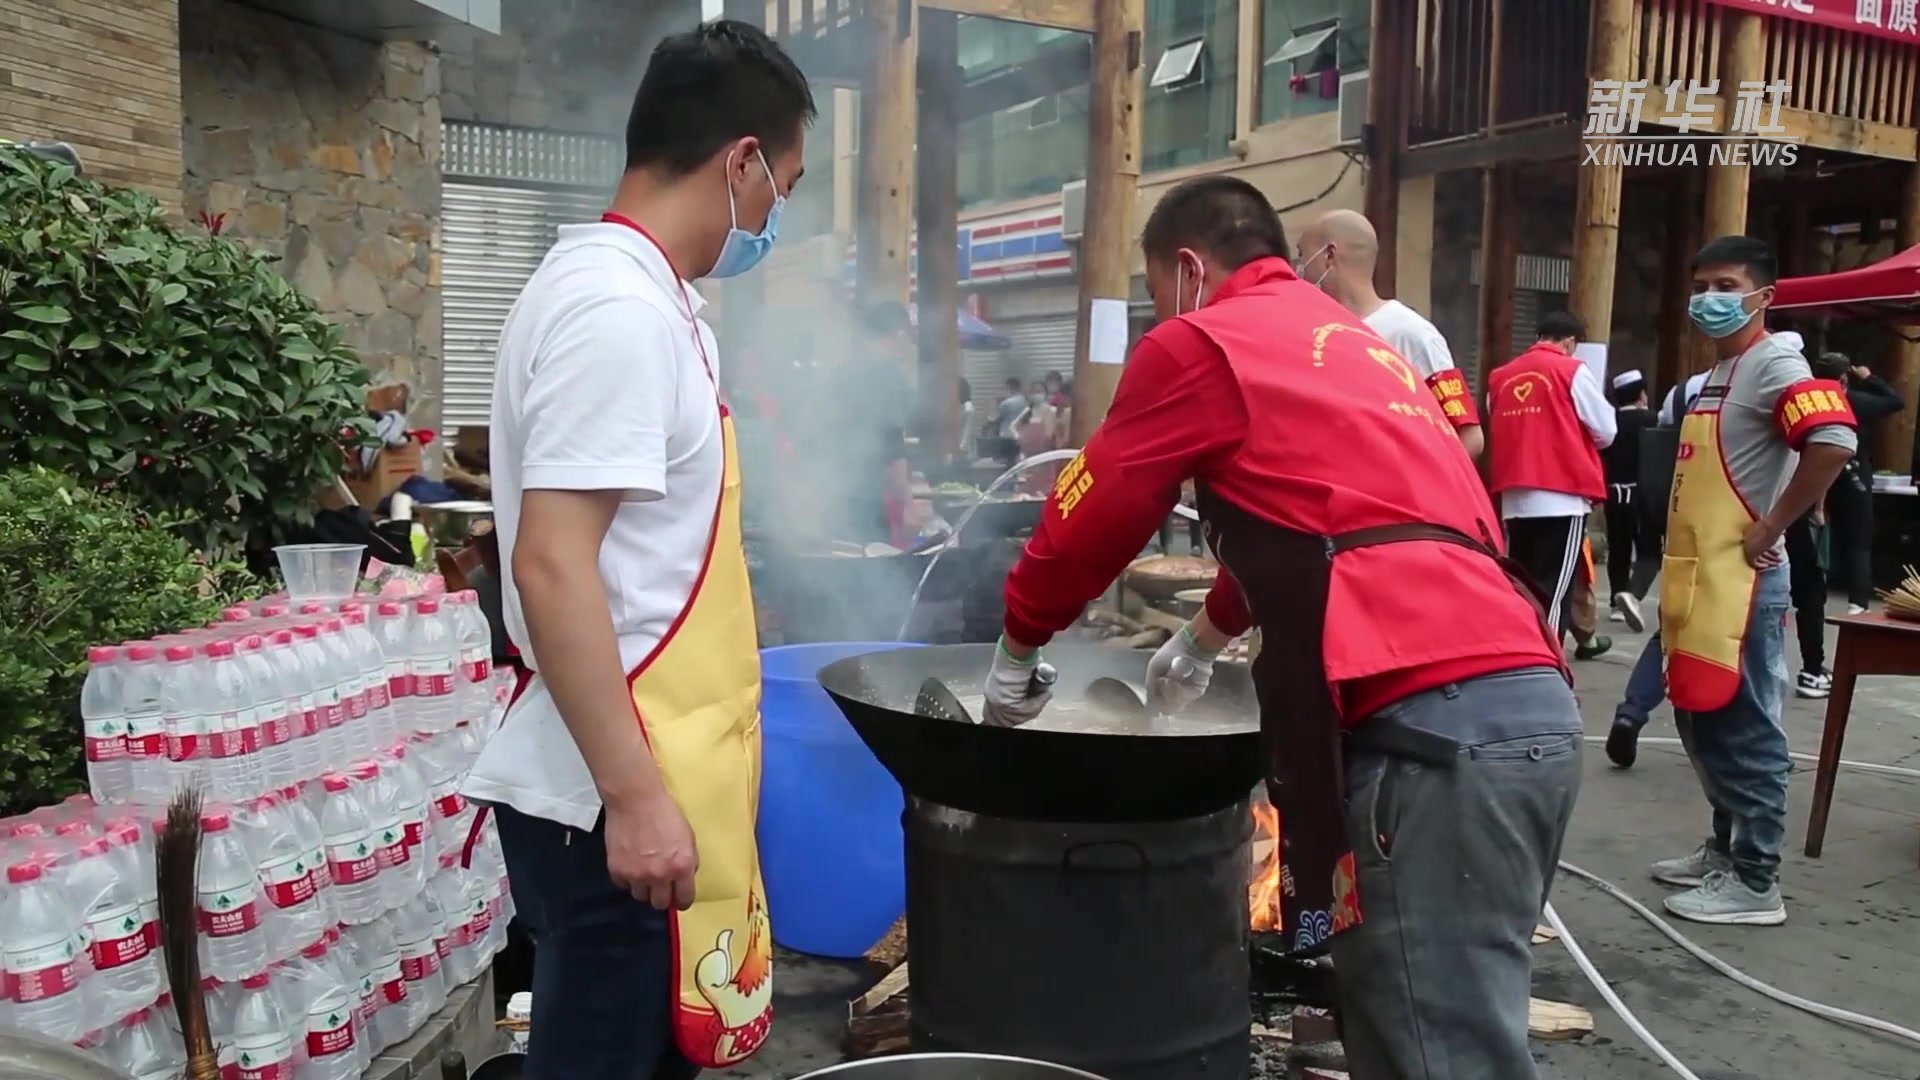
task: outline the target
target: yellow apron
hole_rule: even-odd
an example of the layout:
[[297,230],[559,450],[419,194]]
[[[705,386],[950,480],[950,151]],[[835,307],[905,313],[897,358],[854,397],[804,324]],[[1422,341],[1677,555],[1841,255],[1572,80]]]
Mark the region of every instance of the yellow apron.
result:
[[1758,517],[1735,488],[1722,450],[1720,418],[1737,359],[1722,382],[1710,378],[1681,424],[1661,582],[1660,619],[1669,695],[1675,708],[1697,713],[1717,710],[1732,702],[1740,686],[1743,649],[1759,576],[1743,555],[1746,531]]
[[686,607],[656,649],[628,677],[638,720],[668,787],[692,828],[700,856],[692,908],[670,915],[674,950],[675,1032],[680,1050],[700,1068],[723,1069],[747,1060],[765,1042],[772,1019],[772,941],[755,835],[761,773],[760,672],[756,624],[741,533],[740,472],[732,416],[723,405],[724,476],[708,557]]

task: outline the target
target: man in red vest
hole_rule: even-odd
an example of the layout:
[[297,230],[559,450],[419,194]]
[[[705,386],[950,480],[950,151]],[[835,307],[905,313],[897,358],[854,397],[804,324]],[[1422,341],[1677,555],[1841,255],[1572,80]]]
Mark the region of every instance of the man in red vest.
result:
[[1558,630],[1585,538],[1586,522],[1595,502],[1605,502],[1607,489],[1599,451],[1610,445],[1617,431],[1614,410],[1591,367],[1570,354],[1585,333],[1584,322],[1570,313],[1554,312],[1540,320],[1537,343],[1519,357],[1495,369],[1488,378],[1488,419],[1491,448],[1490,489],[1499,501],[1511,554],[1526,570],[1547,601],[1549,622]]
[[1536,1075],[1525,1038],[1533,933],[1581,778],[1580,718],[1544,615],[1502,551],[1495,514],[1469,455],[1421,375],[1346,308],[1293,273],[1280,220],[1259,190],[1236,178],[1211,175],[1181,183],[1162,199],[1143,230],[1148,286],[1160,321],[1135,348],[1104,424],[1056,483],[1035,536],[1007,580],[1005,629],[988,677],[986,711],[996,723],[1023,723],[1041,712],[1047,696],[1026,694],[1044,643],[1071,624],[1143,548],[1191,478],[1210,543],[1223,564],[1202,612],[1153,657],[1147,679],[1155,708],[1174,713],[1204,694],[1220,649],[1255,626],[1263,645],[1252,672],[1261,704],[1268,792],[1281,813],[1287,878],[1281,928],[1295,950],[1333,952],[1348,1059],[1355,1079],[1519,1080]]

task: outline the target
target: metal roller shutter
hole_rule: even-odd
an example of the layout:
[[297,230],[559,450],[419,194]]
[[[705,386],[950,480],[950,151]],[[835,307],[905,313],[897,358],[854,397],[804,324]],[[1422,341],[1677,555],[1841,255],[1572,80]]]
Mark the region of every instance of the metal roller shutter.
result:
[[1064,377],[1071,377],[1075,353],[1075,318],[1072,313],[1039,318],[1012,320],[994,325],[1012,342],[1001,378],[1018,376],[1029,382],[1051,372],[1058,372]]
[[1004,395],[1002,384],[1009,371],[1010,352],[1002,350],[963,350],[963,363],[964,377],[968,382],[976,412],[976,427],[985,422],[986,418],[993,415],[998,403]]
[[461,427],[488,424],[499,335],[509,308],[554,241],[559,225],[594,220],[604,207],[604,197],[594,192],[555,192],[486,185],[448,179],[443,187],[443,326],[442,425],[449,436]]

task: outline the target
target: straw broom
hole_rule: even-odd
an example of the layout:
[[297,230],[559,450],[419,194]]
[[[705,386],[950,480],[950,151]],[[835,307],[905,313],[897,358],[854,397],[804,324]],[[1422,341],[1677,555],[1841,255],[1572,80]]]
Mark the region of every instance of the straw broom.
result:
[[1893,590],[1878,590],[1878,595],[1885,605],[1887,614],[1892,617],[1920,622],[1920,576],[1911,565],[1902,567],[1905,577]]
[[157,888],[162,924],[165,936],[164,949],[171,996],[189,1058],[184,1080],[219,1080],[216,1050],[210,1032],[197,949],[197,860],[200,848],[202,799],[197,789],[180,791],[168,808],[165,831],[159,841],[157,856]]

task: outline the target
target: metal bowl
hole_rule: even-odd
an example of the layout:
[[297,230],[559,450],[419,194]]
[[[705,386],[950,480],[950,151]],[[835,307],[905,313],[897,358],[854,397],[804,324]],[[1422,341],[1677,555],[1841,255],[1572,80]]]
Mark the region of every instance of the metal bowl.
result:
[[990,1055],[942,1053],[894,1056],[840,1065],[804,1075],[796,1080],[1104,1080],[1096,1075],[1063,1066],[1019,1058]]
[[8,1080],[126,1080],[125,1074],[72,1047],[18,1028],[4,1027],[0,1029],[0,1076]]

